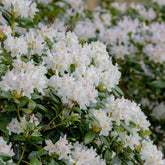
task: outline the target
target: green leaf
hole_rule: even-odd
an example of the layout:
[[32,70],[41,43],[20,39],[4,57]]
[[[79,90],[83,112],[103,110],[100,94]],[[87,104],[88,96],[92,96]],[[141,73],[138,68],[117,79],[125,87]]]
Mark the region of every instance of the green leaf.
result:
[[107,148],[109,148],[110,150],[110,145],[108,141],[104,136],[100,136],[100,139],[105,146],[106,144]]
[[128,132],[133,135],[133,133],[130,127],[123,123],[121,123],[121,126]]
[[126,163],[128,165],[134,165],[134,162],[128,160]]
[[146,131],[142,131],[142,134],[145,136],[149,136],[153,133],[152,132],[151,130],[144,130]]
[[28,109],[32,111],[36,108],[36,104],[33,100],[29,100]]
[[5,160],[3,161],[7,161],[11,159],[12,158],[8,155],[2,152],[0,152],[0,159]]
[[111,151],[108,149],[105,151],[104,158],[106,161],[107,163],[110,159],[111,161],[112,155],[112,151]]
[[28,159],[31,159],[42,156],[47,154],[47,151],[33,151],[29,154]]
[[143,165],[143,162],[139,154],[135,153],[135,156],[134,156],[136,160],[141,164],[139,165]]
[[10,18],[8,14],[4,12],[2,12],[2,15],[4,18],[8,23],[10,26],[12,24]]
[[84,140],[84,144],[86,145],[92,142],[95,137],[95,132],[91,131],[90,131],[86,133]]
[[26,17],[25,19],[25,17],[21,18],[23,17],[18,17],[16,21],[20,23],[24,22],[22,23],[33,25],[34,23],[34,21],[30,18]]
[[31,95],[32,99],[33,100],[42,98],[42,96],[36,93],[32,93]]
[[124,96],[124,94],[122,90],[117,86],[116,85],[115,90],[122,96]]
[[36,137],[42,136],[42,134],[40,132],[36,131],[34,132],[33,132],[31,136]]
[[47,165],[60,165],[58,163],[53,160],[51,160],[51,162]]
[[12,102],[8,102],[7,104],[7,108],[6,106],[5,111],[15,111],[16,109],[16,107],[14,103]]
[[70,67],[70,72],[73,73],[74,72],[76,67],[75,68],[75,64],[71,64]]
[[125,141],[123,136],[119,129],[118,130],[117,126],[113,125],[114,130],[117,132],[121,140],[125,143]]
[[20,101],[19,106],[19,108],[21,108],[26,105],[29,100],[27,97],[23,97],[18,101]]
[[107,98],[105,93],[103,92],[98,92],[98,97],[103,98]]
[[0,157],[0,165],[6,165],[6,164]]
[[14,141],[19,142],[17,141],[25,142],[26,140],[26,138],[22,135],[12,134],[11,139],[11,141]]
[[30,160],[30,165],[42,165],[40,161],[36,158],[34,158]]
[[154,81],[149,84],[149,85],[154,88],[165,88],[165,81]]
[[13,99],[14,103],[19,104],[20,102],[20,100],[16,98]]
[[120,163],[122,163],[120,159],[116,156],[111,160],[110,165],[123,165]]
[[3,91],[4,92],[0,93],[0,98],[6,98],[11,99],[15,97],[9,92]]
[[53,92],[49,92],[49,94],[53,101],[57,104],[61,104],[61,103],[58,97],[56,96],[55,95]]
[[40,19],[40,14],[39,16],[38,14],[34,16],[33,20],[36,25],[37,25]]
[[46,109],[43,105],[39,104],[36,104],[36,107],[44,111],[44,112],[48,112],[47,107]]
[[30,141],[33,143],[37,144],[42,145],[43,141],[46,141],[40,136],[31,136]]
[[2,73],[8,70],[8,67],[4,64],[0,64],[0,73]]

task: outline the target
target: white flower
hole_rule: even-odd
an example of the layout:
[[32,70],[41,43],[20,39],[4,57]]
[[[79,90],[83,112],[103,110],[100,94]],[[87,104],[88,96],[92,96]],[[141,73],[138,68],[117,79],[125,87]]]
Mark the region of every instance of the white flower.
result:
[[34,116],[34,114],[31,116],[30,117],[29,121],[26,120],[26,116],[24,116],[20,118],[20,122],[16,119],[18,118],[13,118],[12,120],[7,127],[8,132],[9,130],[9,134],[10,136],[12,132],[13,133],[19,134],[24,132],[26,128],[28,123],[30,123],[34,124],[33,126],[35,125],[36,127],[39,123],[38,119]]
[[106,164],[104,160],[99,157],[96,152],[95,149],[92,148],[92,147],[88,149],[87,147],[83,145],[78,142],[76,142],[73,146],[74,150],[72,152],[72,156],[76,163],[76,165],[94,165],[92,164],[99,165],[104,165]]
[[101,130],[100,135],[108,136],[109,135],[109,131],[113,130],[112,129],[112,120],[105,110],[98,110],[92,109],[94,110],[90,110],[90,111],[95,118],[96,118],[97,122],[92,122],[92,125],[95,126],[99,127]]
[[11,56],[14,57],[20,58],[22,54],[23,55],[26,55],[28,52],[28,47],[27,42],[26,42],[24,37],[22,36],[18,38],[15,38],[11,36],[8,36],[4,43],[4,48],[9,52],[11,52]]
[[9,11],[10,13],[11,11],[11,6],[12,4],[14,8],[14,12],[17,12],[19,16],[20,15],[22,17],[28,17],[28,16],[32,18],[33,18],[35,14],[38,10],[36,7],[37,6],[35,2],[31,3],[33,2],[30,0],[1,0],[1,1],[3,4],[5,9]]
[[94,86],[83,79],[79,80],[76,81],[75,78],[68,75],[64,75],[62,78],[56,75],[55,75],[51,77],[49,84],[52,87],[57,91],[60,96],[62,96],[62,101],[65,103],[69,103],[71,107],[73,102],[77,102],[79,104],[82,109],[86,109],[86,106],[89,106],[90,102],[96,102],[96,97],[98,96],[98,92],[96,91]]
[[63,138],[61,136],[60,138],[54,145],[51,140],[46,140],[46,145],[48,145],[43,148],[47,151],[49,151],[49,155],[52,155],[50,154],[55,153],[59,155],[59,160],[63,158],[66,159],[70,158],[69,157],[69,155],[71,152],[72,145],[70,144],[66,138],[66,134]]
[[13,149],[11,149],[12,144],[10,142],[8,146],[6,141],[4,141],[4,140],[1,136],[0,139],[0,152],[2,152],[12,157],[13,156],[16,154],[13,152]]
[[132,122],[134,123],[144,131],[147,130],[149,130],[150,123],[147,120],[145,115],[141,110],[139,106],[134,102],[130,102],[132,101],[123,98],[119,99],[113,100],[113,98],[108,98],[106,102],[107,102],[106,107],[107,105],[107,112],[111,114],[114,121],[115,121],[117,125],[120,125],[122,120],[123,121],[124,121],[126,125],[129,125],[130,122]]
[[95,25],[88,19],[85,19],[87,20],[77,22],[75,27],[74,30],[75,34],[80,38],[78,39],[85,40],[87,41],[88,39],[96,37],[95,31],[96,31]]
[[165,106],[164,102],[162,102],[155,107],[154,108],[151,114],[152,117],[156,118],[156,120],[164,120],[165,118]]
[[49,151],[49,155],[52,155],[50,154],[55,153],[59,155],[59,160],[63,158],[66,159],[68,159],[70,163],[74,163],[77,165],[94,165],[92,164],[99,165],[104,165],[106,164],[104,160],[99,157],[96,152],[95,149],[91,148],[88,148],[82,144],[81,144],[78,142],[72,145],[71,142],[70,144],[66,138],[66,134],[63,138],[61,136],[60,138],[54,145],[51,140],[46,140],[46,145],[48,145],[43,148],[47,151]]
[[14,60],[13,66],[15,67],[10,71],[7,71],[5,75],[5,76],[2,77],[2,81],[0,81],[0,84],[1,90],[6,91],[13,91],[14,94],[19,95],[27,96],[27,97],[31,98],[31,94],[35,91],[33,90],[36,89],[44,95],[43,89],[46,88],[47,88],[47,79],[45,75],[46,71],[47,72],[46,68],[42,65],[38,66],[34,66],[33,62],[31,61],[27,63],[22,62],[20,59],[16,59],[18,60]]
[[163,155],[161,151],[157,150],[156,144],[155,146],[154,144],[153,146],[152,141],[143,141],[142,144],[142,148],[140,153],[141,157],[141,159],[145,161],[144,164],[145,165],[163,165],[165,164],[165,160],[163,160]]

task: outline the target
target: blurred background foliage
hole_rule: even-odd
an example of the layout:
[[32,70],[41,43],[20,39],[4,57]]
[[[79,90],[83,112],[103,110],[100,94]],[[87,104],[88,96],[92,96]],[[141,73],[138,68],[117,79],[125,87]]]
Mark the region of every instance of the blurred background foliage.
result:
[[[87,6],[88,4],[88,9],[91,10],[97,6],[98,4],[98,0],[86,0]],[[125,3],[123,2],[127,3],[131,3],[132,2],[137,3],[150,2],[150,0],[115,0],[115,2]]]

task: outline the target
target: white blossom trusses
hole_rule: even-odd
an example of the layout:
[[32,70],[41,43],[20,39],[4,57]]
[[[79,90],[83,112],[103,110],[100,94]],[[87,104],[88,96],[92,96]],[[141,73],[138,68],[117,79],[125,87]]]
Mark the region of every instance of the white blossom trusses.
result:
[[133,133],[128,135],[128,133],[126,131],[120,132],[122,136],[123,139],[119,138],[121,137],[117,135],[119,134],[115,131],[111,132],[111,136],[115,137],[119,137],[117,139],[117,141],[121,141],[120,142],[124,140],[124,145],[123,143],[124,147],[130,146],[129,147],[133,150],[137,147],[135,146],[139,146],[140,144],[141,137],[140,137],[138,133],[139,129],[135,127],[136,128],[132,128],[131,130],[132,132]]
[[150,60],[156,62],[154,63],[159,63],[161,64],[165,62],[165,33],[164,29],[165,27],[165,23],[161,23],[161,24],[157,22],[155,24],[155,22],[151,24],[148,28],[149,28],[148,31],[151,32],[152,35],[146,39],[148,41],[153,44],[146,44],[143,50],[145,54],[149,57]]
[[139,106],[134,102],[130,102],[132,101],[123,98],[114,100],[114,98],[112,97],[107,99],[107,105],[106,103],[107,108],[107,112],[111,114],[113,119],[112,120],[116,122],[117,125],[120,125],[122,120],[127,125],[129,125],[130,122],[132,122],[134,123],[144,131],[147,130],[149,130],[150,123],[147,120],[145,115],[141,110]]
[[24,38],[25,41],[27,42],[28,46],[30,49],[29,53],[30,55],[37,54],[40,56],[44,53],[46,52],[43,50],[47,49],[46,43],[45,42],[45,38],[43,38],[42,34],[41,36],[42,30],[40,30],[36,31],[35,29],[31,29],[28,33],[27,32]]
[[78,142],[77,142],[73,145],[74,151],[73,149],[72,154],[73,160],[75,160],[76,165],[94,165],[92,164],[97,165],[106,165],[105,160],[102,159],[97,155],[96,150],[91,147],[92,148],[88,148],[81,143],[81,144]]
[[47,71],[47,70],[43,65],[35,66],[33,63],[33,61],[31,61],[27,63],[23,62],[19,59],[15,60],[14,61],[13,66],[14,68],[10,71],[6,72],[5,76],[2,77],[2,81],[0,81],[0,84],[1,90],[6,91],[13,91],[14,94],[19,95],[27,96],[27,97],[31,98],[31,94],[33,93],[34,89],[36,89],[43,94],[44,94],[43,89],[46,88],[47,88],[47,79],[45,75],[45,74]]
[[157,120],[164,120],[165,118],[165,103],[163,102],[162,102],[156,106],[153,110],[151,114],[151,116]]
[[70,144],[66,138],[66,134],[63,138],[61,136],[60,138],[54,145],[51,140],[46,140],[46,145],[48,145],[43,148],[48,151],[49,151],[49,155],[52,155],[50,154],[55,153],[59,155],[59,159],[63,159],[61,158],[68,159],[69,157],[69,155],[71,152],[72,145]]
[[60,137],[59,141],[57,141],[54,145],[51,140],[46,140],[46,145],[48,145],[43,148],[48,151],[49,151],[49,155],[53,154],[51,153],[55,153],[59,155],[59,159],[65,158],[63,159],[68,159],[70,163],[74,163],[77,165],[94,165],[92,164],[99,165],[105,165],[105,161],[98,156],[94,148],[88,148],[82,144],[81,144],[78,142],[77,142],[73,145],[71,145],[66,138],[66,134],[63,138]]
[[163,160],[163,156],[162,152],[157,149],[156,145],[154,145],[153,146],[152,141],[143,141],[142,144],[141,153],[140,151],[141,159],[144,160],[144,165],[165,165],[165,160]]
[[26,42],[24,37],[22,36],[18,38],[15,38],[11,36],[8,36],[4,43],[4,48],[9,52],[11,52],[11,56],[14,57],[20,58],[22,54],[23,55],[26,55],[28,52],[28,46],[27,42]]
[[95,87],[84,79],[78,80],[76,82],[75,78],[70,76],[66,74],[62,77],[55,75],[51,77],[49,85],[55,89],[58,93],[61,97],[62,95],[62,101],[65,103],[69,103],[69,104],[71,107],[73,103],[76,102],[79,104],[80,108],[85,109],[86,109],[86,106],[89,106],[90,102],[96,103],[96,98],[98,95],[98,93],[96,89],[95,91]]
[[3,4],[5,9],[9,12],[11,12],[11,6],[12,4],[14,8],[14,12],[18,13],[19,16],[24,17],[29,17],[33,18],[35,14],[38,10],[36,7],[37,6],[35,2],[32,3],[32,0],[1,0],[1,1]]
[[8,132],[9,130],[9,134],[10,136],[12,132],[13,133],[19,134],[24,132],[27,126],[28,122],[31,123],[33,123],[36,127],[39,123],[38,119],[33,115],[35,114],[31,115],[29,121],[26,120],[26,116],[24,116],[20,118],[20,122],[16,119],[18,118],[13,118],[12,120],[7,127]]
[[93,109],[95,110],[91,110],[89,111],[93,114],[91,115],[95,117],[97,121],[94,120],[92,123],[92,126],[96,126],[100,128],[101,129],[100,134],[101,135],[107,136],[109,135],[109,131],[113,130],[112,129],[112,119],[111,119],[109,114],[106,114],[108,113],[104,110],[99,109],[101,110],[97,110]]
[[[43,58],[45,64],[48,69],[51,69],[57,73],[50,80],[49,85],[55,89],[62,98],[63,102],[66,103],[69,101],[70,106],[72,102],[78,102],[81,108],[86,109],[85,107],[89,105],[90,102],[95,102],[95,99],[98,95],[98,91],[94,88],[99,86],[99,82],[102,82],[103,88],[109,91],[118,84],[121,74],[118,70],[118,67],[113,65],[111,59],[108,54],[106,50],[106,46],[100,42],[93,42],[90,44],[86,44],[82,46],[79,42],[76,35],[70,32],[66,33],[60,32],[55,31],[54,36],[55,42],[52,47],[52,50],[47,52],[47,56]],[[41,34],[46,35],[47,30]],[[51,40],[53,38],[51,35]]]
[[88,19],[83,20],[85,21],[79,21],[77,22],[75,27],[74,30],[75,34],[77,35],[80,40],[85,40],[87,41],[88,39],[96,37],[95,30],[96,32],[96,27],[94,23]]
[[8,142],[4,141],[4,140],[1,136],[0,139],[0,152],[2,152],[12,157],[13,156],[16,154],[13,152],[13,149],[11,149],[12,144],[10,143],[8,146],[7,143]]

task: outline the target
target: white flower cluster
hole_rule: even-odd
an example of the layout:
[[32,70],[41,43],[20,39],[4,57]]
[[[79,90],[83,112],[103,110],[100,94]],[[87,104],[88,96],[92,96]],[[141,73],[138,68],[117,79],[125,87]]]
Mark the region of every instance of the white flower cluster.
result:
[[63,158],[69,160],[69,162],[78,165],[94,165],[92,164],[99,165],[104,165],[106,164],[104,160],[99,157],[96,152],[93,148],[88,148],[81,143],[77,142],[74,144],[69,143],[67,139],[66,140],[66,135],[62,138],[60,137],[59,141],[57,141],[54,145],[51,140],[46,140],[46,146],[43,148],[47,151],[49,151],[49,155],[52,155],[50,154],[55,153],[59,155],[59,160]]
[[96,32],[98,30],[100,34],[98,35],[103,37],[105,37],[104,34],[104,30],[111,25],[111,15],[109,11],[105,10],[101,10],[100,8],[96,8],[93,13],[94,20],[92,21],[88,19],[78,21],[77,23],[76,21],[76,24],[74,28],[74,32],[75,32],[79,39],[85,40],[87,41],[88,39],[97,37]]
[[9,52],[11,52],[12,57],[16,57],[19,58],[22,56],[20,55],[25,55],[29,58],[34,54],[38,54],[40,56],[44,53],[44,49],[47,49],[46,42],[45,44],[45,40],[41,35],[41,31],[37,31],[33,29],[31,29],[26,35],[22,35],[19,37],[15,37],[15,38],[11,36],[11,33],[7,33],[7,38],[4,43],[4,48]]
[[[134,19],[128,16],[124,16],[115,26],[111,26],[111,14],[107,10],[97,7],[93,12],[93,20],[86,18],[80,19],[76,24],[73,30],[76,34],[81,40],[87,40],[91,38],[95,38],[97,37],[102,41],[108,45],[110,49],[110,53],[118,59],[124,59],[124,56],[127,55],[134,57],[138,51],[138,47],[129,40],[133,40],[135,43],[139,43],[141,44],[145,43],[145,46],[143,50],[145,54],[149,57],[151,61],[158,63],[164,63],[164,44],[158,40],[163,40],[164,37],[158,37],[160,36],[164,36],[163,33],[165,31],[161,30],[164,29],[163,25],[156,26],[155,24],[160,24],[158,23],[154,23],[150,25],[140,22],[139,17],[141,19],[149,21],[153,21],[157,15],[153,8],[147,8],[140,4],[131,3],[129,6],[139,14],[138,18]],[[125,12],[128,8],[126,3],[120,4],[116,2],[110,4],[111,6],[123,12]],[[146,38],[150,38],[150,40],[154,40],[158,39],[157,41],[151,42],[154,44],[146,44]],[[144,32],[147,30],[154,34],[151,38]],[[64,19],[58,22],[63,24],[69,19]],[[161,35],[155,36],[159,33]],[[159,31],[155,29],[161,29]]]
[[36,12],[38,12],[38,9],[35,7],[37,6],[35,2],[32,3],[32,0],[1,0],[1,1],[7,11],[8,10],[11,14],[12,8],[11,10],[11,6],[12,4],[14,8],[14,12],[16,12],[19,16],[24,17],[29,17],[33,18]]
[[0,152],[2,152],[12,157],[13,156],[16,154],[13,152],[13,149],[11,149],[12,145],[11,142],[8,146],[7,143],[3,138],[4,137],[0,137]]
[[153,145],[152,141],[143,141],[142,144],[141,152],[140,153],[142,160],[146,161],[144,163],[144,165],[163,165],[165,164],[165,160],[161,159],[163,158],[163,155],[161,151],[158,151],[156,145]]
[[[101,129],[100,134],[101,135],[108,136],[110,131],[112,131],[113,125],[112,127],[113,123],[111,122],[115,122],[116,125],[119,126],[123,123],[128,126],[131,122],[135,124],[136,126],[130,130],[133,132],[129,136],[126,131],[122,131],[121,133],[123,136],[125,142],[124,145],[125,147],[129,146],[133,150],[138,144],[139,146],[140,142],[141,137],[140,137],[138,132],[141,130],[146,131],[144,130],[149,130],[150,123],[147,121],[146,117],[137,104],[128,100],[123,98],[121,99],[117,99],[115,100],[113,96],[109,98],[108,97],[105,103],[106,107],[105,109],[95,110],[91,109],[90,112],[93,115],[90,117],[94,116],[96,120],[97,121],[94,120],[91,124],[95,130],[95,126],[96,126]],[[110,134],[115,137],[119,134],[115,131],[114,131]],[[120,137],[118,137],[118,141],[121,141]]]
[[95,122],[95,120],[90,124],[93,126],[93,130],[96,126],[96,130],[98,126],[99,129],[97,130],[101,129],[100,134],[101,135],[107,136],[109,135],[109,131],[113,130],[112,129],[112,119],[109,114],[108,115],[106,111],[101,109],[99,110],[92,109],[94,110],[90,110],[90,111],[93,117],[94,116],[96,120]]
[[156,62],[154,63],[159,63],[161,64],[165,62],[165,33],[164,29],[165,27],[165,23],[159,23],[157,22],[155,23],[156,22],[152,23],[148,29],[151,33],[152,35],[151,37],[147,37],[147,41],[149,41],[152,43],[150,44],[146,44],[143,51],[144,51],[144,53],[151,59],[149,60]]
[[139,13],[140,16],[144,19],[150,21],[154,20],[156,17],[157,16],[155,10],[154,12],[153,8],[149,8],[147,9],[144,7],[145,6],[139,3],[140,4],[136,4],[132,2],[130,5],[130,8],[134,10]]
[[67,74],[68,75],[64,75],[62,78],[57,75],[51,77],[49,85],[53,87],[58,93],[62,98],[63,103],[70,103],[68,104],[72,107],[73,101],[77,102],[80,106],[81,109],[86,109],[86,106],[89,106],[90,102],[96,103],[96,98],[98,95],[98,93],[96,89],[95,91],[95,87],[84,79],[82,79],[78,81],[76,81],[74,77],[72,77]]
[[133,20],[129,17],[124,17],[122,21],[121,19],[116,26],[112,28],[106,28],[104,32],[100,34],[99,38],[106,43],[111,45],[110,48],[110,53],[116,57],[117,58],[125,59],[124,58],[124,56],[127,55],[134,56],[137,51],[137,49],[131,42],[130,44],[130,39],[129,35],[130,33],[132,37],[136,35],[134,34],[138,31],[140,24],[140,23],[138,19]]
[[165,103],[163,102],[162,102],[155,107],[154,108],[151,114],[151,116],[157,120],[164,120],[165,118]]
[[[80,44],[75,34],[70,32],[69,31],[65,36],[64,32],[59,32],[55,31],[54,38],[56,41],[52,46],[51,50],[47,52],[47,56],[43,58],[45,64],[47,68],[55,71],[57,73],[50,78],[49,86],[54,88],[62,98],[63,102],[66,103],[68,102],[70,105],[74,102],[78,103],[82,109],[86,109],[86,106],[89,106],[90,102],[96,102],[95,98],[99,95],[95,88],[99,85],[100,81],[104,83],[104,87],[109,91],[118,84],[121,75],[119,71],[118,72],[118,67],[113,65],[111,60],[106,50],[106,46],[99,42],[94,42],[90,44],[86,44],[83,46]],[[47,34],[45,33],[42,34],[53,40],[53,38]]]
[[121,132],[121,134],[123,139],[121,139],[121,137],[119,137],[117,132],[115,131],[114,131],[110,134],[114,137],[118,137],[117,140],[117,141],[121,142],[122,140],[124,147],[129,147],[133,150],[140,145],[141,138],[138,133],[139,129],[135,127],[136,128],[132,128],[132,130],[131,128],[132,134],[127,135],[129,134],[125,131]]
[[126,12],[127,8],[127,3],[126,2],[122,3],[115,2],[111,3],[111,6],[116,9],[122,12]]
[[141,110],[139,106],[134,102],[130,102],[132,101],[123,98],[114,100],[115,99],[109,98],[111,99],[107,99],[107,105],[106,103],[107,108],[107,112],[110,113],[113,119],[116,123],[118,125],[120,125],[122,120],[126,125],[129,125],[130,122],[132,122],[142,129],[144,131],[149,129],[150,124],[145,115]]
[[36,89],[44,95],[43,89],[46,88],[47,88],[47,79],[45,75],[46,72],[47,74],[47,70],[43,65],[35,66],[32,61],[26,63],[21,61],[20,59],[16,59],[18,60],[14,60],[13,67],[14,68],[10,71],[7,71],[5,75],[5,76],[2,77],[2,81],[0,81],[0,86],[1,90],[6,91],[13,91],[16,97],[26,96],[30,98],[31,98],[31,94],[35,91],[33,90]]
[[[16,119],[18,118],[13,118],[12,120],[7,127],[8,132],[9,130],[9,134],[10,136],[12,132],[13,133],[19,134],[25,132],[26,127],[27,129],[27,124],[30,123],[34,124],[33,126],[33,128],[35,124],[35,126],[39,125],[38,117],[37,119],[34,115],[35,114],[31,115],[29,121],[26,120],[26,116],[24,116],[20,118],[20,122]],[[31,129],[33,129],[32,127]]]

